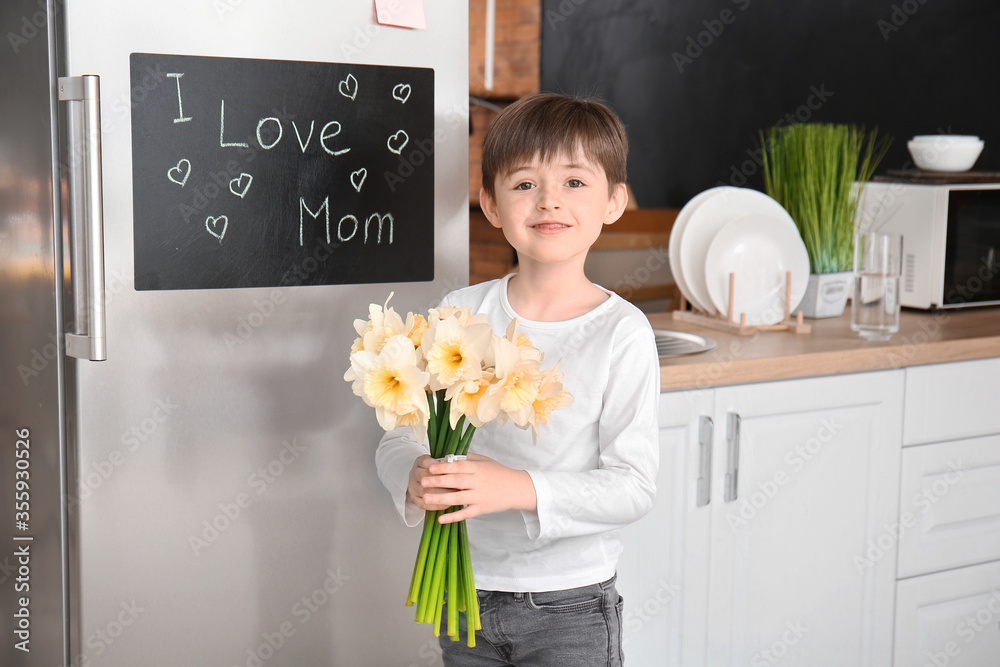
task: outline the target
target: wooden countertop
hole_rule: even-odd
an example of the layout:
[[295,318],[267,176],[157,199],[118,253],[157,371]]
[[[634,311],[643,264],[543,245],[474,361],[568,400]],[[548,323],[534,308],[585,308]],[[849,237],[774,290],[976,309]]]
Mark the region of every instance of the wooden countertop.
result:
[[812,333],[803,335],[785,332],[761,332],[751,336],[740,336],[674,320],[669,313],[648,315],[653,327],[685,331],[716,339],[719,347],[712,352],[661,359],[661,388],[665,391],[885,369],[937,363],[1000,357],[1000,307],[982,307],[932,312],[902,309],[899,332],[886,342],[867,342],[850,330],[850,305],[838,318],[807,320],[813,326]]

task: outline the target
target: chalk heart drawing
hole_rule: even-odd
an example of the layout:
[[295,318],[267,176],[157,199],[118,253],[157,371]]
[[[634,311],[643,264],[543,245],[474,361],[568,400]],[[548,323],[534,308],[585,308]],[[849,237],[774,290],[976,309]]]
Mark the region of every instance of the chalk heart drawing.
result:
[[169,180],[183,187],[185,184],[191,172],[191,162],[187,159],[181,159],[176,165],[168,170],[167,175]]
[[387,148],[393,153],[399,155],[408,142],[409,138],[406,132],[401,129],[387,139]]
[[244,172],[237,178],[232,179],[229,183],[229,188],[232,193],[233,194],[241,198],[245,196],[252,182],[253,178],[250,174]]
[[396,84],[393,89],[392,93],[392,97],[404,104],[406,103],[410,96],[411,92],[411,86],[408,84]]
[[228,227],[228,220],[227,216],[223,215],[218,217],[208,216],[205,223],[206,229],[210,234],[218,239],[221,245],[221,243]]
[[346,79],[339,82],[339,93],[353,101],[355,99],[358,89],[358,83],[354,76],[349,73]]
[[366,168],[360,168],[360,169],[351,173],[350,180],[352,185],[358,193],[360,192],[363,184],[367,176],[367,172]]

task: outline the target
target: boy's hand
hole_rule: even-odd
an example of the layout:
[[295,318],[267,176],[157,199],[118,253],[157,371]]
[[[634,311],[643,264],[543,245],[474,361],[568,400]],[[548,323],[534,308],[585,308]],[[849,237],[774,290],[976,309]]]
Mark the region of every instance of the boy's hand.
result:
[[466,505],[463,509],[443,515],[438,519],[442,523],[451,523],[480,515],[513,509],[535,511],[537,502],[534,486],[529,474],[525,471],[512,469],[482,455],[470,454],[467,460],[443,463],[431,459],[427,470],[429,474],[421,477],[418,483],[424,487],[423,501],[437,508],[455,505]]
[[435,505],[427,504],[425,497],[425,487],[421,484],[421,480],[431,474],[428,469],[432,464],[438,463],[435,459],[428,455],[422,455],[415,460],[410,472],[406,495],[406,500],[414,504],[425,511],[446,510],[450,505]]

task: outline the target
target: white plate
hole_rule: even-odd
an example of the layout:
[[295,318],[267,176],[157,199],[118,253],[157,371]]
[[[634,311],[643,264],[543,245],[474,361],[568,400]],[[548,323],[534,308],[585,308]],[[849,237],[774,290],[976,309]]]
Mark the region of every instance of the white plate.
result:
[[786,272],[791,271],[791,284],[789,312],[794,311],[804,296],[809,276],[809,258],[804,244],[794,225],[790,230],[786,220],[768,215],[752,214],[734,219],[722,228],[711,243],[705,258],[705,270],[706,284],[713,304],[722,313],[728,312],[729,290],[729,272],[735,272],[734,320],[738,322],[741,313],[745,313],[748,325],[774,325],[783,320],[785,311],[785,292]]
[[672,227],[668,247],[668,251],[670,268],[673,279],[688,302],[703,310],[705,309],[694,301],[681,267],[680,256],[680,241],[689,220],[693,213],[703,201],[727,189],[736,189],[729,186],[721,186],[704,191],[694,197],[681,209]]
[[754,214],[766,215],[782,221],[790,232],[798,235],[797,229],[790,215],[776,200],[754,189],[726,187],[703,201],[693,213],[681,235],[679,244],[680,258],[679,264],[691,296],[691,300],[707,313],[712,314],[716,312],[705,278],[705,260],[708,249],[716,235],[727,223],[740,216]]

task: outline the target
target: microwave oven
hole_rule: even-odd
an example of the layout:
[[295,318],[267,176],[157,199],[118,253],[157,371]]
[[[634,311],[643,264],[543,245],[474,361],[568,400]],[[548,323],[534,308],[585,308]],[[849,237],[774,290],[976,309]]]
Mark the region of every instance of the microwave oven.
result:
[[858,210],[857,224],[861,229],[901,234],[904,240],[899,292],[901,306],[924,309],[953,308],[1000,304],[1000,183],[966,183],[932,184],[872,180],[866,185]]

